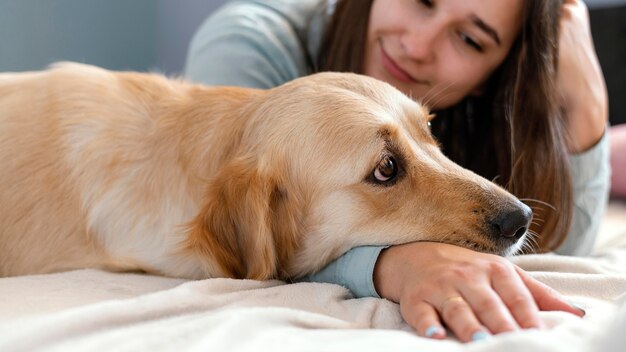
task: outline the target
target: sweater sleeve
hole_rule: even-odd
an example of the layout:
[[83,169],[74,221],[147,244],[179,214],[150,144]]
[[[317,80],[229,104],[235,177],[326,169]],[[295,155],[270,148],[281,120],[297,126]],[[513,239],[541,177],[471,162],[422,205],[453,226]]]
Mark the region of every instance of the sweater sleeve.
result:
[[563,244],[558,248],[557,253],[568,255],[586,255],[590,254],[594,246],[597,232],[608,203],[608,198],[610,187],[609,137],[606,130],[604,135],[597,144],[585,152],[570,156],[570,166],[573,188],[573,216],[570,230]]
[[185,69],[185,76],[195,82],[210,85],[235,86],[266,89],[274,87],[307,74],[307,56],[295,29],[287,18],[274,9],[251,2],[235,1],[224,6],[208,17],[195,34],[190,44]]
[[363,246],[353,248],[334,261],[329,264],[319,272],[300,279],[304,281],[332,283],[341,285],[349,289],[356,298],[367,297],[371,297],[380,298],[375,288],[373,280],[374,272],[374,268],[380,252],[389,246]]

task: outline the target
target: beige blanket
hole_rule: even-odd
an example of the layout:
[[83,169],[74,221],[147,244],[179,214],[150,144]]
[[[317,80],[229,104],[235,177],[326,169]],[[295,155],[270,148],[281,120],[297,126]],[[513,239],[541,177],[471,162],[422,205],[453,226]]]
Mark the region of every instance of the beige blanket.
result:
[[542,316],[551,328],[499,335],[487,341],[463,344],[452,338],[442,342],[418,337],[402,321],[397,305],[386,300],[370,298],[352,299],[348,290],[336,285],[312,283],[286,284],[279,281],[264,282],[245,280],[213,279],[194,282],[136,274],[116,274],[93,270],[85,270],[55,274],[0,279],[0,351],[143,351],[360,351],[626,351],[626,204],[613,202],[601,226],[599,241],[592,257],[578,258],[553,255],[534,255],[515,257],[513,261],[539,279],[565,294],[570,300],[586,309],[587,314],[584,320],[563,312],[542,312]]

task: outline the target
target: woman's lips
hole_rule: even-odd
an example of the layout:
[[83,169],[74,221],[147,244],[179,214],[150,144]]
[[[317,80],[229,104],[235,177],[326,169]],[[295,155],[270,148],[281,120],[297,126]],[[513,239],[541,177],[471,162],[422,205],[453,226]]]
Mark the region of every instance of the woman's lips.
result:
[[382,45],[382,42],[380,42],[380,47],[382,60],[382,64],[385,70],[394,77],[399,80],[406,83],[424,83],[417,80],[412,77],[395,63],[389,56],[385,51]]

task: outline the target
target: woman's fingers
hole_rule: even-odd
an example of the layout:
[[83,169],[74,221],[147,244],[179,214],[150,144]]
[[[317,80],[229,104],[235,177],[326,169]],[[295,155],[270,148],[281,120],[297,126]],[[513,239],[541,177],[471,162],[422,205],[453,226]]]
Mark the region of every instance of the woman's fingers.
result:
[[458,293],[447,295],[438,304],[438,310],[443,320],[459,339],[465,342],[473,341],[485,338],[490,335],[488,329],[482,325],[474,313],[474,311],[468,302]]
[[508,263],[495,265],[492,272],[491,285],[519,326],[523,328],[541,328],[545,325],[539,317],[539,309],[532,294],[529,289],[521,278],[517,269],[514,265]]
[[424,301],[420,301],[414,304],[401,305],[401,312],[407,323],[421,336],[430,338],[439,339],[445,338],[446,333],[440,321],[439,316],[434,307]]
[[534,279],[521,269],[515,267],[516,271],[521,279],[529,290],[538,306],[539,309],[545,311],[553,311],[557,310],[571,313],[582,318],[585,314],[584,310],[573,306],[562,297],[558,292],[546,285]]
[[495,334],[518,330],[519,325],[503,301],[490,286],[481,284],[482,285],[468,286],[461,291],[482,324]]
[[425,301],[421,301],[411,305],[401,304],[401,312],[406,321],[420,336],[437,339],[442,339],[446,337],[446,331],[441,323],[440,316],[447,326],[460,340],[465,342],[481,340],[486,338],[491,335],[488,329],[480,323],[469,304],[457,293],[455,293],[440,302],[437,308]]
[[395,255],[381,254],[374,277],[377,289],[381,296],[399,303],[403,319],[422,336],[433,338],[444,338],[446,333],[443,327],[447,326],[461,341],[473,341],[486,338],[490,335],[525,328],[539,328],[543,327],[538,310],[563,310],[580,316],[584,314],[570,305],[555,291],[534,279],[526,273],[501,257],[476,252],[456,246],[437,243],[416,243],[391,247],[386,251]]

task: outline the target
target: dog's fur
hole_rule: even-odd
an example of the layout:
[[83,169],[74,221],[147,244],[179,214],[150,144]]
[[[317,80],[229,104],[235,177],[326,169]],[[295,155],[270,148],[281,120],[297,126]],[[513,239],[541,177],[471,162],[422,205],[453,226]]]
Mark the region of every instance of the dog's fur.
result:
[[[389,85],[367,77],[344,73],[323,73],[301,78],[271,90],[200,86],[151,74],[112,72],[91,66],[65,63],[41,72],[0,74],[0,276],[44,273],[85,267],[139,271],[189,278],[228,277],[261,279],[298,277],[315,271],[354,246],[369,244],[397,244],[420,240],[445,242],[487,252],[506,254],[518,249],[521,241],[506,241],[494,235],[492,220],[504,212],[524,207],[516,198],[490,182],[454,164],[443,156],[429,131],[427,110]],[[399,166],[398,176],[388,184],[377,183],[372,175],[384,155],[392,155]]]

